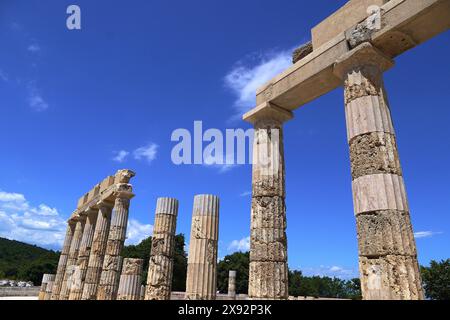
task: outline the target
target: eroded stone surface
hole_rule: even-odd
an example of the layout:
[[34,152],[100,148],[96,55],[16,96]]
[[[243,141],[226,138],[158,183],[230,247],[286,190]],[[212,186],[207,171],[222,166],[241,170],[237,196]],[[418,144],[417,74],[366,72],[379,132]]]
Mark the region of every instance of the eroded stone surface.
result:
[[355,179],[361,176],[381,173],[402,175],[398,154],[395,136],[392,134],[380,132],[373,132],[354,137],[350,142],[350,156],[351,162],[352,178]]
[[249,288],[249,298],[264,299],[287,299],[288,295],[288,275],[287,264],[284,262],[250,262],[249,273],[249,282],[253,284]]
[[294,64],[298,61],[302,59],[308,55],[313,52],[313,46],[311,40],[300,47],[294,50],[293,54],[292,55],[292,61]]
[[416,256],[416,251],[414,241],[412,237],[412,233],[410,220],[408,212],[395,210],[384,210],[356,215],[359,252],[360,256],[373,257],[385,255],[405,255]]

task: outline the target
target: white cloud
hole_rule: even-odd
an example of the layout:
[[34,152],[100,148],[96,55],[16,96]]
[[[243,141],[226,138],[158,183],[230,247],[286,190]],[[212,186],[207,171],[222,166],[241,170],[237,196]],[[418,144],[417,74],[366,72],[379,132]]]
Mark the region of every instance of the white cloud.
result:
[[65,236],[66,222],[60,215],[56,208],[53,208],[45,204],[41,204],[37,206],[33,206],[28,202],[23,194],[0,191],[0,236],[10,239],[38,245],[54,249],[60,249]]
[[250,238],[249,236],[238,240],[233,240],[228,247],[228,250],[231,251],[248,251],[250,248]]
[[133,155],[136,160],[140,160],[142,159],[146,160],[149,164],[156,158],[157,153],[158,145],[154,143],[151,143],[147,145],[136,149],[135,151],[134,149]]
[[41,49],[39,45],[37,44],[32,44],[28,46],[27,50],[33,53],[39,52]]
[[124,162],[126,158],[129,154],[129,152],[124,150],[119,150],[121,151],[114,151],[115,155],[112,159],[112,160],[120,163]]
[[257,59],[246,59],[239,61],[225,77],[225,84],[237,96],[234,105],[236,113],[233,118],[241,117],[240,116],[255,106],[256,101],[256,90],[276,75],[287,68],[292,65],[292,51],[290,48],[289,50],[273,52],[257,56]]
[[35,86],[34,82],[31,82],[28,86],[28,95],[29,93],[28,100],[29,106],[36,111],[43,111],[47,109],[48,109],[49,105],[48,104],[44,99],[39,89]]
[[252,192],[250,191],[245,191],[241,193],[240,196],[241,197],[246,197],[252,194]]
[[130,245],[134,245],[138,244],[143,240],[148,237],[152,235],[153,231],[153,225],[147,224],[143,224],[138,221],[134,219],[129,219],[128,223],[126,239],[125,244]]
[[[218,173],[222,174],[230,171],[235,168],[236,168],[242,164],[238,164],[232,163],[234,164],[229,164],[225,163],[228,156],[226,155],[223,156],[219,155],[218,157],[214,157],[211,155],[209,155],[203,159],[203,165],[206,167],[211,168],[218,169]],[[222,164],[218,163],[216,163],[216,160],[224,162]]]
[[1,69],[0,70],[0,79],[5,82],[8,82],[9,80],[9,78],[7,74]]
[[302,272],[303,275],[308,276],[335,277],[345,279],[349,279],[359,277],[359,272],[352,268],[347,268],[340,266],[335,265],[331,266],[326,266],[322,265],[318,267],[301,267],[299,268]]
[[427,238],[431,237],[435,235],[442,234],[443,232],[425,231],[414,232],[414,236],[416,239],[423,238]]

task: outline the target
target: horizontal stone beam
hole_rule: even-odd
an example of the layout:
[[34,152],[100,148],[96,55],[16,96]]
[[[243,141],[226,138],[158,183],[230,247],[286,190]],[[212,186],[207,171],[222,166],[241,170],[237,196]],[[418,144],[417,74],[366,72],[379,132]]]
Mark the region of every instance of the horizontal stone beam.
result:
[[[317,98],[342,85],[342,81],[333,74],[333,65],[338,59],[350,50],[347,38],[354,26],[341,33],[328,42],[318,48],[314,48],[313,52],[297,62],[289,68],[272,79],[257,91],[256,106],[269,102],[280,107],[291,111]],[[371,35],[371,43],[385,54],[393,58],[433,37],[438,34],[447,31],[450,27],[450,0],[391,0],[381,7],[382,11],[382,28]]]

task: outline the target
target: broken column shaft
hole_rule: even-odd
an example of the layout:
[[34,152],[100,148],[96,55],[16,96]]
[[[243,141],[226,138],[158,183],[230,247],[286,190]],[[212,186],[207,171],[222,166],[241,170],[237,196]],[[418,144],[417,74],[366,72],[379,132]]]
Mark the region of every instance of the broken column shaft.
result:
[[186,299],[199,300],[213,300],[216,298],[217,274],[217,252],[218,238],[219,216],[219,197],[211,195],[195,195],[194,202],[189,251],[186,287]]
[[118,290],[117,296],[117,300],[141,300],[141,278],[143,267],[143,259],[137,259],[125,258],[123,260],[123,264]]
[[178,210],[178,200],[171,198],[158,198],[155,215],[155,220],[152,239],[152,244],[150,256],[147,282],[145,300],[169,300],[170,298],[173,272],[174,254],[175,240],[176,222]]

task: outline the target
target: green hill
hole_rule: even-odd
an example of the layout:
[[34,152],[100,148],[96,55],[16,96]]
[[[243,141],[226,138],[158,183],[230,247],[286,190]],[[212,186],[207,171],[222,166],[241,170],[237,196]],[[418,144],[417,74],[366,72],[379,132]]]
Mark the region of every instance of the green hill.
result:
[[43,274],[46,273],[55,273],[59,258],[59,252],[45,249],[22,242],[0,238],[0,279],[5,278],[15,280],[32,281],[35,285],[39,285]]

